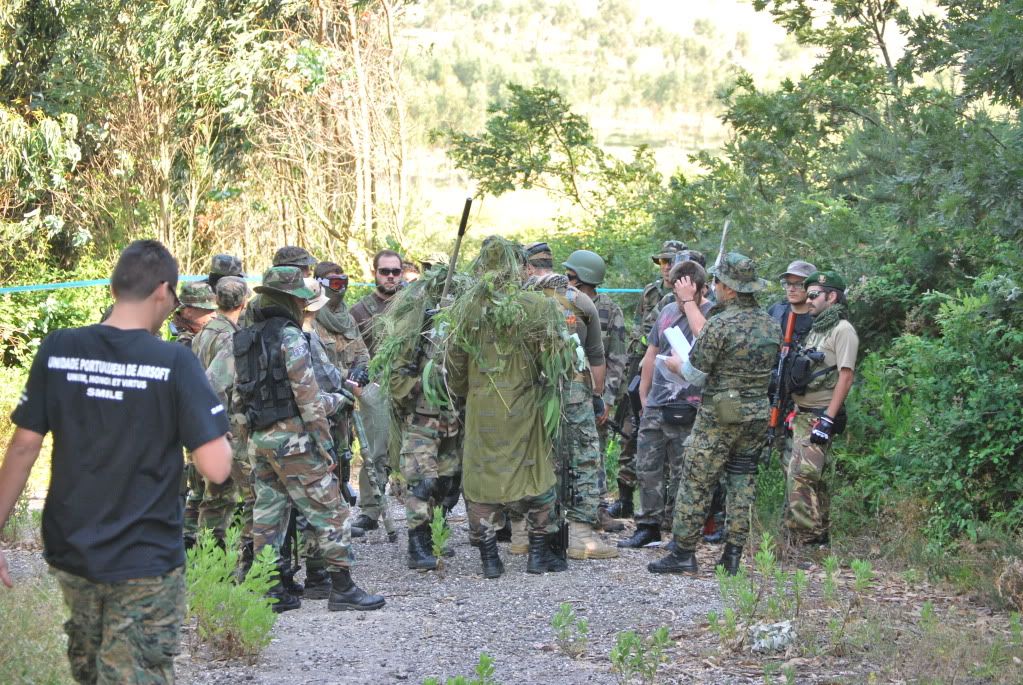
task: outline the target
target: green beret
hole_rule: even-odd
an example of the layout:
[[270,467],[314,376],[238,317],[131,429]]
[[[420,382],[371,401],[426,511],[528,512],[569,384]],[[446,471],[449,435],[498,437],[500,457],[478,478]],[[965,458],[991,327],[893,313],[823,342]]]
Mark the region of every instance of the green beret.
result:
[[835,272],[831,271],[816,271],[806,278],[804,282],[804,287],[809,289],[809,286],[814,284],[844,292],[846,289],[846,284],[843,278]]

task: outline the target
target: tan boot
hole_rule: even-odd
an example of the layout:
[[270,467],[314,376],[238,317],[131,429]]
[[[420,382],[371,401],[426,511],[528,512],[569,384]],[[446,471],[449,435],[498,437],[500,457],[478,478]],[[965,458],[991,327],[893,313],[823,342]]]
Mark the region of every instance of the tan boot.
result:
[[570,521],[569,536],[569,543],[567,554],[569,558],[580,560],[591,559],[607,559],[619,557],[618,550],[605,544],[595,532],[592,526],[574,521]]
[[508,551],[510,554],[521,555],[527,554],[529,547],[528,538],[526,528],[526,521],[524,518],[517,520],[511,520],[512,536]]

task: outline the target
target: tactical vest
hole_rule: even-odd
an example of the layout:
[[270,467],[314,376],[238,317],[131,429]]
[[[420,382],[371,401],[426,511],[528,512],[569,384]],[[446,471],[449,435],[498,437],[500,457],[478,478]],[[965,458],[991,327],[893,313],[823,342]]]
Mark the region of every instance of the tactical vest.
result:
[[240,410],[245,414],[250,430],[262,430],[279,421],[299,416],[300,411],[294,397],[281,348],[284,328],[291,326],[301,333],[301,329],[292,321],[283,317],[273,317],[233,333],[233,343],[236,371],[235,387],[241,398]]

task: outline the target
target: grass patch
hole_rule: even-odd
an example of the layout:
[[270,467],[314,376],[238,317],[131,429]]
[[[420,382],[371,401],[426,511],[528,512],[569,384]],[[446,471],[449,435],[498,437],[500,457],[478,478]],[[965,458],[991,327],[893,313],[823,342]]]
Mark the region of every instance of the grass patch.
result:
[[0,651],[0,683],[12,685],[60,685],[73,683],[66,656],[66,637],[62,627],[66,614],[60,590],[52,577],[45,575],[36,578],[16,580],[14,589],[0,588],[0,630],[4,637]]

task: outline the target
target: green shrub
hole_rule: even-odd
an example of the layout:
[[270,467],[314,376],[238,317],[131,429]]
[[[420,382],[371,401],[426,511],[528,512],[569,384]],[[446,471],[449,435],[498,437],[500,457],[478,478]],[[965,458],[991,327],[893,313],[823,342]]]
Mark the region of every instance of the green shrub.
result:
[[480,654],[479,660],[474,670],[475,677],[457,676],[448,678],[443,684],[439,678],[433,677],[428,678],[423,681],[422,685],[500,685],[494,677],[495,670],[493,658],[485,652]]
[[231,528],[226,535],[226,550],[221,548],[212,534],[207,530],[201,531],[196,545],[187,553],[188,614],[196,620],[198,634],[214,651],[227,657],[245,657],[253,661],[270,641],[271,633],[276,617],[266,593],[275,582],[276,568],[274,551],[265,546],[255,560],[250,571],[241,583],[236,583],[234,576],[238,559],[240,533],[237,528]]
[[0,683],[7,685],[59,685],[74,683],[68,668],[66,638],[61,625],[66,613],[59,587],[50,575],[27,579],[17,579],[13,589],[0,588],[0,624],[4,636],[0,650]]
[[618,633],[615,644],[612,649],[610,655],[613,671],[622,685],[630,683],[637,677],[646,685],[654,682],[658,669],[665,659],[664,651],[671,643],[669,632],[667,626],[661,626],[648,636],[642,636],[633,631],[625,631]]

